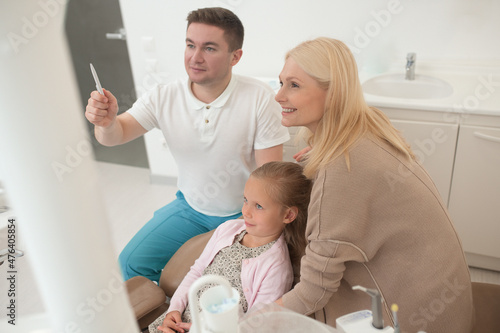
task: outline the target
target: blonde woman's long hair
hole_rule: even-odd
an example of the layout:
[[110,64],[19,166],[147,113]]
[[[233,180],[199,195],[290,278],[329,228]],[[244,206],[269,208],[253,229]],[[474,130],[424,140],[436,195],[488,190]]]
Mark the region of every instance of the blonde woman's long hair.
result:
[[319,86],[327,91],[324,114],[314,133],[305,129],[301,130],[301,135],[312,148],[305,156],[306,162],[304,173],[312,179],[318,170],[324,167],[333,160],[344,154],[347,166],[350,169],[349,150],[364,134],[370,133],[377,138],[385,140],[409,159],[414,159],[414,155],[409,146],[397,130],[393,127],[388,118],[383,112],[366,104],[359,79],[356,62],[348,47],[341,41],[325,37],[321,37],[300,44],[287,53],[285,59],[291,58],[310,76],[318,82]]

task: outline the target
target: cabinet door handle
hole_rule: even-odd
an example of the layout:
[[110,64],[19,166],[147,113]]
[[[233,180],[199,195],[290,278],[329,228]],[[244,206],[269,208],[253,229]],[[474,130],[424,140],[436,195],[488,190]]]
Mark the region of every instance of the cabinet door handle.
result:
[[106,33],[106,38],[108,39],[121,40],[125,40],[127,39],[126,32],[124,28],[121,28],[116,31],[117,32],[111,33]]
[[500,138],[498,137],[492,136],[479,132],[474,132],[474,135],[479,138],[494,142],[499,143],[500,143]]

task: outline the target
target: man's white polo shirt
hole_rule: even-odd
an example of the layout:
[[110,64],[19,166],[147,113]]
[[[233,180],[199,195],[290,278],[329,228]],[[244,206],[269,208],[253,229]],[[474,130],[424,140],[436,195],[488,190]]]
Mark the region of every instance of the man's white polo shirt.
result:
[[196,210],[207,215],[216,216],[228,216],[239,212],[242,206],[244,185],[250,173],[256,166],[254,150],[269,148],[283,143],[289,140],[288,130],[281,125],[281,108],[274,98],[274,93],[268,85],[256,79],[233,74],[230,82],[224,92],[212,103],[206,104],[196,99],[192,93],[189,79],[180,80],[167,85],[160,85],[140,98],[128,112],[147,130],[158,128],[162,131],[178,167],[178,186],[189,204]]

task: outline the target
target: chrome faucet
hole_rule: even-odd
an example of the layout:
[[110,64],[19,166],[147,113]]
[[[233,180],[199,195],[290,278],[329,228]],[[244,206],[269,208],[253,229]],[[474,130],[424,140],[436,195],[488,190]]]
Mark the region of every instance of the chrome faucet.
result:
[[414,80],[415,78],[415,73],[416,57],[416,53],[408,53],[407,56],[406,70],[406,74],[405,79],[408,80]]

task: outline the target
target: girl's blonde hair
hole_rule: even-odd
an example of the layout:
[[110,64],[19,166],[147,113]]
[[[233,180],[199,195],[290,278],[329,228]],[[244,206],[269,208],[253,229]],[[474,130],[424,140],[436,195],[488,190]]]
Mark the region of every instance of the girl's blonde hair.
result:
[[325,37],[321,37],[300,44],[287,53],[285,59],[291,58],[310,76],[318,82],[319,86],[327,91],[324,114],[313,134],[306,129],[301,131],[301,135],[312,148],[306,155],[306,165],[304,171],[308,177],[314,177],[317,171],[343,154],[350,169],[349,150],[361,137],[370,132],[375,137],[386,141],[408,158],[414,160],[414,155],[409,146],[396,129],[392,125],[386,115],[381,111],[366,104],[359,78],[355,59],[347,46],[340,41]]
[[307,242],[305,235],[305,231],[307,222],[307,211],[310,199],[310,195],[312,187],[312,181],[303,174],[303,167],[296,163],[276,161],[274,162],[268,162],[252,172],[250,176],[267,182],[265,190],[268,195],[285,208],[297,207],[298,211],[297,216],[293,222],[286,224],[285,228],[283,232],[289,250],[292,263],[295,269],[304,253]]

